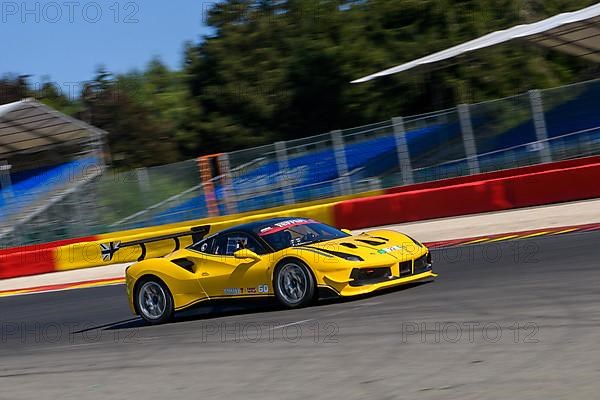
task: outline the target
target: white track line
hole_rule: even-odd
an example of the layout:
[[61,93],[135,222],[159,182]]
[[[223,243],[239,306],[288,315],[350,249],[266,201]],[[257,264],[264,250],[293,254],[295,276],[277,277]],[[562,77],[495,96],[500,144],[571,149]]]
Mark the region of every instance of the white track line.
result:
[[308,320],[303,320],[287,324],[276,326],[269,329],[269,331],[273,331],[279,329],[285,328],[291,326],[302,324],[308,322],[314,321],[314,319],[306,319]]

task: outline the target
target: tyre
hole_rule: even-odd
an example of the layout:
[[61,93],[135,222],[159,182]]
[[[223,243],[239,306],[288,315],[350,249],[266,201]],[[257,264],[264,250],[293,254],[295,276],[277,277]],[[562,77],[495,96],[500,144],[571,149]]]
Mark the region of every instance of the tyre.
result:
[[305,306],[309,304],[314,300],[316,291],[316,282],[309,268],[302,262],[298,260],[287,260],[280,264],[275,271],[274,282],[274,289],[277,299],[285,306],[291,308],[297,308]]
[[162,281],[157,278],[149,277],[141,280],[137,286],[134,299],[136,309],[141,317],[150,324],[160,324],[169,321],[172,317],[174,313],[174,305],[172,296],[167,286]]

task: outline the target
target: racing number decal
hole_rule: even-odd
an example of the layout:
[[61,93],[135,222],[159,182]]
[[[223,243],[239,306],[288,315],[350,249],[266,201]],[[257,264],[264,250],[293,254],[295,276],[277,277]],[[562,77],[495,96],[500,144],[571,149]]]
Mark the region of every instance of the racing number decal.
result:
[[268,293],[269,289],[268,285],[264,284],[258,286],[258,292],[261,293]]

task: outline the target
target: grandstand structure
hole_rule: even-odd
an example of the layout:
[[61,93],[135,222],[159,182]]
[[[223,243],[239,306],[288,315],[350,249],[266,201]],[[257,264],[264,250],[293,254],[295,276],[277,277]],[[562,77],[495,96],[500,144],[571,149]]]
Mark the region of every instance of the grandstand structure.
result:
[[[87,219],[93,219],[94,200],[89,198],[83,189],[85,185],[100,176],[105,168],[105,155],[104,148],[105,132],[50,108],[34,99],[26,99],[17,102],[0,105],[0,241],[2,248],[27,243],[33,243],[75,234],[84,234],[86,229],[68,230],[69,225],[78,226]],[[89,210],[80,209],[87,203]]]

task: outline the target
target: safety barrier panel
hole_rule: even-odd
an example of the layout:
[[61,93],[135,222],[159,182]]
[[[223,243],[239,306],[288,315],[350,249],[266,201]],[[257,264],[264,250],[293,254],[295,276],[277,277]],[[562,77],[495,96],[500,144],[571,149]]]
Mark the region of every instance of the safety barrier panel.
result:
[[0,279],[12,278],[12,277],[32,275],[47,273],[55,271],[55,266],[53,260],[53,249],[43,249],[39,250],[23,251],[10,254],[0,255]]
[[524,175],[516,179],[503,179],[507,198],[513,208],[525,207],[586,199],[600,197],[600,163],[591,165],[576,167],[562,170],[550,171],[533,174]]
[[96,237],[83,237],[36,245],[0,250],[0,279],[5,279],[9,278],[47,273],[56,271],[56,266],[54,256],[55,249],[59,247],[75,243],[81,243],[90,242],[96,239]]
[[600,156],[593,156],[545,164],[539,164],[491,172],[445,179],[417,184],[396,187],[385,189],[385,194],[390,194],[407,192],[417,190],[436,188],[481,181],[508,177],[552,170],[563,169],[592,164],[600,163]]
[[414,190],[340,202],[334,206],[335,224],[348,229],[357,229],[375,226],[495,211],[531,206],[535,206],[600,197],[600,162],[588,165],[572,166],[568,168],[554,169],[487,180]]

